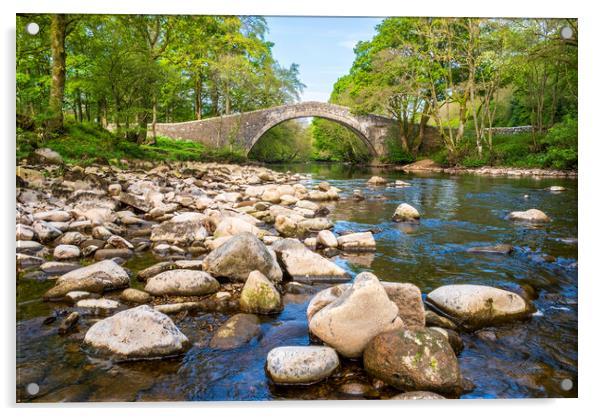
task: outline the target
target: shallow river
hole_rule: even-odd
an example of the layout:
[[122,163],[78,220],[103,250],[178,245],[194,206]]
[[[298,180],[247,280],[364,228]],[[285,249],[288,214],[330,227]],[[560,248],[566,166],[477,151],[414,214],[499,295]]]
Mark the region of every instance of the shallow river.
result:
[[[342,200],[326,205],[333,210],[329,217],[336,222],[334,232],[374,230],[378,249],[374,254],[334,257],[335,261],[354,275],[362,271],[372,271],[382,280],[415,283],[425,294],[439,286],[452,283],[469,283],[490,285],[531,294],[538,312],[528,321],[462,334],[464,349],[458,357],[463,376],[474,383],[475,389],[461,398],[574,397],[577,393],[577,180],[405,174],[339,165],[308,164],[270,167],[276,170],[311,173],[314,183],[325,179],[342,190]],[[266,353],[275,346],[309,344],[305,314],[308,297],[287,295],[283,312],[276,316],[262,318],[262,334],[245,347],[225,352],[213,350],[207,345],[213,330],[229,317],[222,314],[191,313],[175,317],[175,322],[195,345],[182,358],[144,362],[116,363],[88,356],[81,348],[81,341],[92,320],[84,320],[77,333],[62,337],[57,334],[57,322],[43,324],[46,318],[67,309],[67,305],[43,303],[40,296],[54,283],[32,280],[19,276],[17,288],[17,395],[22,401],[241,400],[359,398],[343,393],[341,386],[354,382],[369,383],[357,362],[345,362],[342,370],[325,382],[305,388],[276,388],[265,378],[264,367]],[[540,208],[554,220],[539,228],[516,224],[504,219],[510,211]],[[417,227],[390,222],[394,209],[402,202],[410,203],[422,213],[422,219]],[[515,249],[511,255],[467,253],[469,247],[509,242]],[[366,187],[366,180],[374,174],[410,182],[412,187]],[[134,272],[159,261],[147,253],[129,261],[124,265]],[[362,189],[367,199],[358,203],[350,198],[353,189]],[[40,390],[35,396],[27,395],[24,387],[35,382]],[[552,185],[567,187],[565,192],[554,194],[544,189]],[[395,393],[385,390],[379,394],[385,398]],[[370,392],[366,397],[378,397]]]

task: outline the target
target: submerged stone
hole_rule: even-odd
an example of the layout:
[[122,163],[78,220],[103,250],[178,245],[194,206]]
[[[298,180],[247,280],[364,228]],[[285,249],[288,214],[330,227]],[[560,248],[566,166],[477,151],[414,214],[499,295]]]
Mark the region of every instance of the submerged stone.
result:
[[247,343],[255,337],[260,334],[260,322],[257,316],[250,314],[236,314],[223,324],[217,331],[210,342],[210,347],[216,349],[227,350],[237,348]]

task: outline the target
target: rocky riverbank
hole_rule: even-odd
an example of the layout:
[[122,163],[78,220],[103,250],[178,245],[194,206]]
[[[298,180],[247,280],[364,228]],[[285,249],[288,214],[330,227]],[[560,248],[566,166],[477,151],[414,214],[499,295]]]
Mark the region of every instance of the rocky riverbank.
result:
[[[261,316],[278,316],[286,302],[311,299],[306,309],[307,327],[313,346],[279,346],[266,352],[265,371],[273,384],[306,386],[336,376],[345,363],[359,360],[362,377],[368,384],[345,384],[351,395],[398,399],[456,397],[472,389],[472,383],[464,378],[456,355],[464,348],[459,333],[508,322],[528,319],[535,310],[527,297],[499,288],[466,284],[441,286],[424,296],[415,284],[384,282],[368,271],[353,277],[329,259],[335,253],[377,252],[378,248],[371,231],[336,235],[325,203],[339,200],[340,190],[324,181],[310,188],[303,184],[306,175],[275,172],[262,167],[198,163],[144,164],[123,169],[109,166],[65,166],[47,158],[44,164],[17,168],[17,278],[51,283],[43,298],[66,306],[61,318],[50,322],[51,329],[78,340],[87,355],[123,361],[181,357],[197,342],[179,330],[177,316],[188,313],[225,314],[230,318],[216,327],[208,326],[200,329],[212,349],[227,351],[247,345],[258,337]],[[417,223],[421,215],[412,205],[402,204],[391,214],[391,221]],[[134,274],[123,265],[140,253],[153,253],[154,263]],[[509,221],[548,222],[546,214],[535,209],[511,214]],[[373,177],[365,187],[387,186],[386,179]],[[19,396],[24,398],[25,380],[17,374]],[[360,201],[363,192],[359,188],[350,198]],[[400,180],[392,186],[409,186]],[[86,331],[78,338],[78,326]]]
[[522,177],[546,177],[569,178],[578,178],[578,171],[567,171],[550,169],[528,168],[500,167],[485,166],[478,168],[454,167],[444,167],[429,159],[425,159],[406,165],[393,167],[394,170],[406,172],[430,172],[452,174],[467,174],[489,176]]

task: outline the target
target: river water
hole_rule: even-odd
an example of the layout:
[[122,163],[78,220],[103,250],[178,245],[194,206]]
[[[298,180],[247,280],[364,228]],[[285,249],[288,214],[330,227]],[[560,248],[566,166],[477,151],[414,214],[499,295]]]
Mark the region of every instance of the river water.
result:
[[[370,270],[382,280],[415,283],[425,294],[438,286],[455,283],[482,284],[505,288],[531,296],[538,312],[527,321],[461,334],[465,346],[458,359],[463,376],[474,383],[475,389],[461,398],[577,397],[577,179],[498,178],[468,175],[408,174],[342,165],[304,164],[271,166],[275,170],[311,173],[310,185],[325,179],[342,190],[340,201],[326,204],[332,210],[330,217],[336,224],[334,232],[373,230],[378,247],[375,253],[355,256],[337,256],[333,260],[353,274]],[[81,348],[81,341],[93,319],[83,319],[76,334],[59,337],[55,323],[43,323],[46,318],[67,309],[67,305],[43,303],[40,296],[54,283],[36,281],[19,275],[17,290],[17,394],[21,401],[103,401],[331,399],[360,398],[343,393],[343,385],[370,382],[357,362],[345,362],[342,369],[327,381],[313,386],[298,388],[275,387],[267,380],[264,370],[265,358],[269,350],[279,345],[309,345],[305,311],[309,297],[299,295],[286,295],[284,311],[276,316],[262,317],[261,335],[244,347],[226,352],[213,350],[208,345],[213,330],[229,317],[223,314],[190,313],[173,319],[194,344],[184,357],[146,362],[117,363],[89,356]],[[510,211],[540,208],[552,218],[552,223],[536,227],[511,223],[504,218]],[[395,209],[403,201],[417,208],[423,216],[418,226],[409,226],[389,221]],[[511,255],[467,253],[468,247],[509,243],[515,248]],[[401,179],[410,183],[410,187],[366,187],[366,179],[376,173],[390,180]],[[128,261],[125,266],[134,272],[159,261],[147,253]],[[379,392],[369,391],[364,397],[387,397],[396,393],[385,388]],[[361,189],[367,197],[363,202],[350,199],[353,189]],[[563,193],[552,193],[544,189],[553,184],[568,188]],[[40,387],[36,395],[26,394],[26,386],[32,383]]]

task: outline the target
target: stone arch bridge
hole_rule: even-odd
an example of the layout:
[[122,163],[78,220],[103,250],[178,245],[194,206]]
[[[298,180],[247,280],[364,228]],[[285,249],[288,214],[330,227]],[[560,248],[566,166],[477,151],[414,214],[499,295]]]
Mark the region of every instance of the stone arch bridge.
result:
[[287,120],[308,117],[319,117],[336,122],[351,129],[367,146],[375,158],[385,155],[385,140],[390,128],[395,124],[395,120],[386,117],[375,115],[355,115],[347,107],[321,102],[304,102],[294,104],[278,106],[272,108],[200,120],[177,123],[156,123],[156,134],[176,139],[187,139],[200,142],[210,147],[223,147],[232,145],[242,148],[247,154],[257,141],[271,128]]

